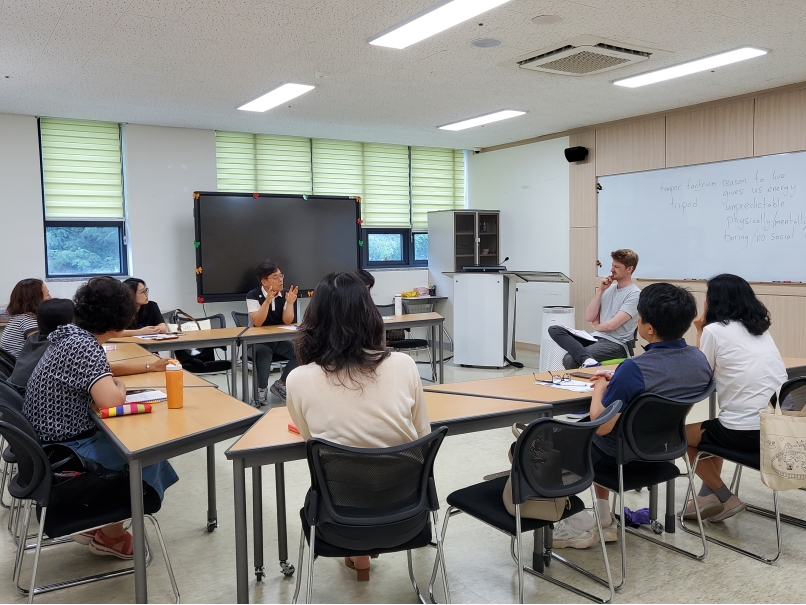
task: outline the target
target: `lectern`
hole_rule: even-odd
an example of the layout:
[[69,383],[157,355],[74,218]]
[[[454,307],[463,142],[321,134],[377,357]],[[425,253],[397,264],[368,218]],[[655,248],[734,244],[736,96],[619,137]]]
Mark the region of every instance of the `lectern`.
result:
[[495,273],[449,272],[443,273],[453,279],[454,327],[454,363],[460,365],[501,368],[516,358],[515,347],[515,336],[517,301],[517,287],[519,283],[534,282],[571,283],[565,274],[558,272],[524,271],[507,270]]

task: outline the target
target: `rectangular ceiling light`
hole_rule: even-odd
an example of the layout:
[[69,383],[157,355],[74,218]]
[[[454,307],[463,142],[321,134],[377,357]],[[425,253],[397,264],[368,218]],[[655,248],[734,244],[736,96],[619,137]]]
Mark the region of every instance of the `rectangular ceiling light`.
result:
[[237,108],[240,110],[258,112],[264,112],[312,90],[315,86],[300,84],[288,83],[280,86],[261,96]]
[[767,50],[751,47],[744,47],[670,67],[632,77],[614,81],[615,85],[633,88],[655,83],[704,71],[727,65],[767,54]]
[[519,116],[527,112],[514,110],[504,110],[488,114],[451,124],[438,127],[444,130],[458,131]]
[[370,44],[398,49],[402,49],[443,31],[491,9],[506,3],[511,0],[445,0],[369,39]]

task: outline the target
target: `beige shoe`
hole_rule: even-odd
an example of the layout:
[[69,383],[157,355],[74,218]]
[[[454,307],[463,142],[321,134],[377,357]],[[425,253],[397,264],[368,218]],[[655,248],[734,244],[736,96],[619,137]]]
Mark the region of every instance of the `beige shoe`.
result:
[[[724,507],[715,494],[710,494],[706,496],[697,496],[695,497],[700,513],[701,518],[705,519],[722,512]],[[683,513],[683,519],[696,519],[696,512],[694,506],[694,500],[689,500]]]
[[719,513],[708,518],[709,522],[720,522],[741,512],[746,509],[746,504],[740,500],[738,496],[732,494],[728,501],[723,504],[723,510]]

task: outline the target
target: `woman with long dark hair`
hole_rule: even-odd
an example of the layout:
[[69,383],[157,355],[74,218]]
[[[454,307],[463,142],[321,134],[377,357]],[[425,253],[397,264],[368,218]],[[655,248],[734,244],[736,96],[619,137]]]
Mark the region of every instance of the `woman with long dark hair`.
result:
[[[413,360],[407,355],[386,350],[383,337],[384,329],[383,321],[365,285],[354,273],[330,273],[317,286],[299,329],[300,336],[296,343],[296,352],[300,365],[289,374],[287,384],[287,404],[289,412],[304,439],[319,438],[348,446],[364,448],[385,448],[412,442],[431,432],[420,376]],[[352,557],[345,562],[348,566],[357,570],[359,582],[369,580],[369,557]]]
[[157,302],[149,300],[149,290],[144,280],[137,278],[128,278],[122,282],[132,293],[134,297],[136,308],[134,315],[121,336],[131,336],[161,334],[166,333],[167,327]]
[[36,315],[39,306],[43,301],[52,298],[47,287],[42,280],[34,278],[24,279],[17,283],[11,293],[7,311],[10,317],[9,321],[0,338],[0,348],[17,358],[21,352],[26,340],[30,335],[38,330]]
[[[713,370],[719,406],[718,418],[687,425],[686,432],[689,446],[688,454],[691,461],[696,457],[699,444],[708,443],[739,451],[758,453],[760,440],[760,413],[787,378],[784,362],[769,332],[771,321],[769,311],[757,297],[748,282],[735,274],[719,274],[708,281],[704,314],[694,322],[697,332],[697,344],[708,360]],[[721,521],[744,510],[747,506],[726,487],[720,476],[723,462],[721,458],[712,457],[699,461],[696,474],[703,479],[703,486],[695,499],[702,516],[710,521]],[[696,518],[695,503],[690,499],[684,512],[686,518]]]

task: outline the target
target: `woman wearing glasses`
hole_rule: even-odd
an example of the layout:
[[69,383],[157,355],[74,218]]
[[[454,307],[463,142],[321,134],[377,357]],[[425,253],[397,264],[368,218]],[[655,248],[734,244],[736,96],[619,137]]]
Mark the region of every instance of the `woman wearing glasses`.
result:
[[[261,285],[247,293],[246,302],[251,323],[255,326],[286,325],[296,322],[296,301],[299,287],[291,286],[284,290],[284,276],[276,263],[267,260],[257,266],[255,274]],[[269,373],[273,362],[279,360],[288,360],[279,380],[275,381],[271,387],[271,393],[283,401],[286,401],[286,377],[298,365],[291,340],[257,344],[255,349],[258,383],[257,403],[264,406],[267,402]]]
[[144,281],[138,278],[129,278],[122,283],[131,290],[135,298],[136,307],[136,311],[135,315],[127,329],[122,334],[122,336],[131,336],[161,334],[166,333],[167,327],[157,303],[149,300],[149,290]]

